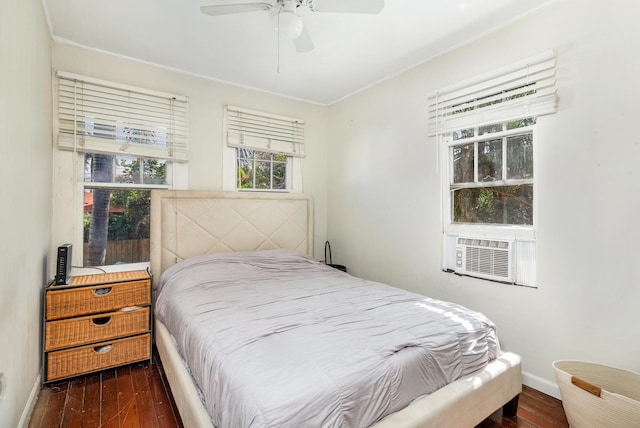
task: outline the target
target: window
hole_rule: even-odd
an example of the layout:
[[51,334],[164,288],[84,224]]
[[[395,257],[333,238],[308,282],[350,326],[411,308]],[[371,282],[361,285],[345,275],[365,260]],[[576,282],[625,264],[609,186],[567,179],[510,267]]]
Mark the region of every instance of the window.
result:
[[60,72],[58,76],[58,146],[61,151],[73,151],[82,168],[80,183],[82,191],[82,242],[82,266],[99,266],[124,263],[145,262],[149,261],[150,197],[152,188],[169,188],[169,178],[178,163],[185,163],[187,158],[187,98]]
[[[302,191],[301,181],[301,160],[304,156],[304,122],[300,120],[226,105],[225,112],[225,132],[227,147],[224,153],[224,190],[285,191]],[[233,163],[229,160],[233,157]]]
[[237,168],[237,189],[264,190],[287,190],[287,169],[288,160],[286,155],[282,153],[272,153],[244,148],[236,148]]
[[536,121],[536,116],[522,119],[454,131],[449,142],[449,158],[452,163],[450,170],[451,178],[449,188],[451,195],[451,221],[455,224],[477,224],[533,226],[533,170],[533,127]]
[[[513,261],[509,262],[508,271],[513,273],[512,282],[528,285],[535,283],[535,229],[536,205],[535,176],[536,128],[540,116],[555,113],[557,106],[555,71],[555,53],[551,51],[437,91],[429,96],[429,135],[438,142],[441,164],[443,236],[443,268],[458,271],[460,264],[456,267],[456,245],[470,238],[493,239],[515,248]],[[463,248],[457,248],[458,260]]]
[[99,266],[126,263],[145,262],[149,260],[150,216],[150,206],[151,188],[167,188],[166,175],[167,160],[150,159],[95,153],[84,153],[83,231],[83,266]]

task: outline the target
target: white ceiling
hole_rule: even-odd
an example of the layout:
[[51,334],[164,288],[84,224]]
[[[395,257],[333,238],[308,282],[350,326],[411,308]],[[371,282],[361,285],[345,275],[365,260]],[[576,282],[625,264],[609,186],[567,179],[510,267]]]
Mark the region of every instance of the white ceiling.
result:
[[[362,15],[312,12],[304,7],[300,12],[316,48],[309,53],[298,53],[290,40],[281,40],[278,50],[278,37],[272,17],[268,11],[211,17],[200,13],[200,6],[235,2],[239,0],[43,0],[54,39],[149,62],[209,78],[321,104],[329,104],[508,23],[551,0],[386,0],[384,10],[378,15]],[[273,3],[277,0],[261,0]]]

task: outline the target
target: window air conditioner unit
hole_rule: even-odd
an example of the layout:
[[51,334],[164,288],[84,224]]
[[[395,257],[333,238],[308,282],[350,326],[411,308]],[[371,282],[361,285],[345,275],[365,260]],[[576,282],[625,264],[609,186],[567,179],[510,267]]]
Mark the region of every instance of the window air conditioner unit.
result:
[[483,239],[479,238],[470,238],[458,237],[456,242],[455,261],[455,274],[466,275],[496,281],[512,283],[514,282],[515,269],[513,269],[514,261],[513,252],[514,242],[512,241]]

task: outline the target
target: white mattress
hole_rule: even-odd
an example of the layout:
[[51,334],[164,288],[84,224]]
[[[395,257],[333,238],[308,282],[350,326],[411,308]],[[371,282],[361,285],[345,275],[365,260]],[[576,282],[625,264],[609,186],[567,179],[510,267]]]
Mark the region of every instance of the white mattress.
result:
[[264,426],[368,426],[406,406],[417,397],[435,391],[454,380],[482,368],[499,353],[494,326],[486,317],[457,305],[439,301],[347,275],[291,250],[199,256],[170,267],[159,281],[156,315],[176,338],[178,350],[184,356],[205,398],[208,413],[217,427]]

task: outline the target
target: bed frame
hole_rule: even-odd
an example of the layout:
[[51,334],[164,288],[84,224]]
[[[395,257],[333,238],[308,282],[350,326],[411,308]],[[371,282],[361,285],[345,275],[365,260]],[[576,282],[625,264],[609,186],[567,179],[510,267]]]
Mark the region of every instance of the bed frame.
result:
[[[313,256],[313,200],[304,194],[290,194],[153,190],[152,194],[151,211],[151,270],[156,281],[169,266],[189,257],[206,253],[246,251],[287,248]],[[520,356],[504,351],[500,357],[481,370],[460,379],[427,396],[418,399],[404,409],[388,416],[377,424],[375,428],[441,427],[445,426],[474,427],[502,406],[506,415],[515,415],[522,384]],[[214,427],[179,353],[166,327],[156,319],[155,340],[171,390],[184,425],[190,427]]]

